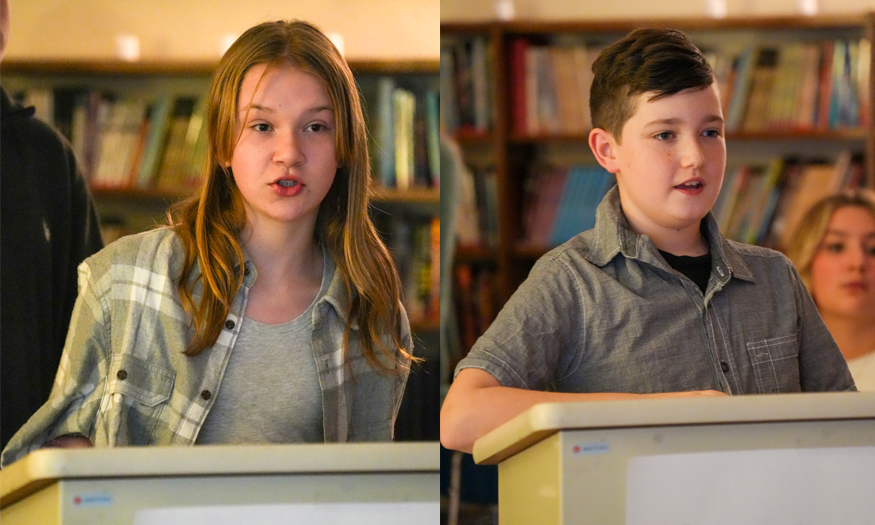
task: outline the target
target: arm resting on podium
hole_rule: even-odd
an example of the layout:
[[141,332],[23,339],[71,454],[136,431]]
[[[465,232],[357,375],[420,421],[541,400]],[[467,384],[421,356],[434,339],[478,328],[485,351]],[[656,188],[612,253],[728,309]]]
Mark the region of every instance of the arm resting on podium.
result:
[[457,375],[445,399],[441,412],[441,442],[446,448],[471,453],[476,440],[535,405],[543,403],[592,401],[613,401],[644,398],[705,397],[724,396],[725,394],[713,390],[649,394],[613,393],[565,393],[536,391],[505,387],[501,386],[496,378],[489,373],[476,368],[466,368]]

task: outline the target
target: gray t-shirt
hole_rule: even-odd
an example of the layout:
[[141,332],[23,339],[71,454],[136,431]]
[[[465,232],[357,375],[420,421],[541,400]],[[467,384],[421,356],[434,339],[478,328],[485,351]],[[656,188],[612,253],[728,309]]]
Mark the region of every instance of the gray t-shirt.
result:
[[196,444],[295,443],[323,441],[323,410],[321,392],[311,339],[311,319],[314,306],[327,291],[335,268],[325,253],[321,288],[313,302],[304,313],[289,322],[278,324],[265,324],[244,317],[237,341],[224,374],[215,404],[210,411],[196,440]]

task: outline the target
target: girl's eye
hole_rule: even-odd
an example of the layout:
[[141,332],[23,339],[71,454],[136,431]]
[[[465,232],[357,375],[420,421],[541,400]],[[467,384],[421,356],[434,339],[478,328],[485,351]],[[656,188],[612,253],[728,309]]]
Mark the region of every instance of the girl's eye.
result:
[[823,250],[832,253],[839,253],[843,251],[844,247],[843,243],[834,242],[836,243],[829,243],[823,246]]
[[310,131],[317,132],[325,131],[328,129],[326,125],[319,123],[315,123],[310,125],[305,128]]
[[259,132],[265,132],[270,131],[271,128],[269,124],[263,123],[257,123],[252,126],[253,129]]
[[866,246],[864,250],[867,255],[873,257],[875,257],[875,245],[870,245],[872,246]]
[[653,136],[658,140],[662,141],[671,139],[673,137],[673,133],[671,132],[665,131],[663,132],[657,133],[657,134]]

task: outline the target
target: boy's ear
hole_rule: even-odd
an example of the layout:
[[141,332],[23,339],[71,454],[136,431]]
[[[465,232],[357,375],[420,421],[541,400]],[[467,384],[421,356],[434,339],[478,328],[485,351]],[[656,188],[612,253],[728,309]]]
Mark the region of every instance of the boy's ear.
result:
[[619,165],[615,155],[616,142],[613,136],[606,130],[599,128],[593,128],[590,133],[588,139],[589,146],[593,152],[597,162],[609,172],[615,174],[619,171]]

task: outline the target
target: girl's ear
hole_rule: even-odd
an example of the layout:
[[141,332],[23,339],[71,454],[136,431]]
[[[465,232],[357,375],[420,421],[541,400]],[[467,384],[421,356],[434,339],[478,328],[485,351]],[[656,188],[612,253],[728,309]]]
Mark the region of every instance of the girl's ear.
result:
[[612,134],[605,130],[600,128],[594,128],[590,133],[588,139],[588,143],[598,163],[609,172],[615,174],[619,171],[619,163],[616,157],[617,144]]

